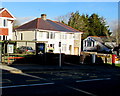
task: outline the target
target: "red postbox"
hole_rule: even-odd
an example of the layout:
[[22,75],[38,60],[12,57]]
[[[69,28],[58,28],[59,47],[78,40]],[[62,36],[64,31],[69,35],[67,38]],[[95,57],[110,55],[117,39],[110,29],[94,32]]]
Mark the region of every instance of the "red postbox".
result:
[[114,66],[116,59],[116,55],[114,53],[112,56],[112,63]]

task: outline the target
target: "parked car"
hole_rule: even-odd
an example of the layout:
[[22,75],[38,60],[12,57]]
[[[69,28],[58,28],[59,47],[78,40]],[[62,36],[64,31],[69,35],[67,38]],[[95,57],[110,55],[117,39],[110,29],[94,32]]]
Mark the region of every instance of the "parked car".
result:
[[16,51],[18,52],[16,53],[35,53],[35,49],[34,51],[33,48],[28,46],[22,46],[18,47]]

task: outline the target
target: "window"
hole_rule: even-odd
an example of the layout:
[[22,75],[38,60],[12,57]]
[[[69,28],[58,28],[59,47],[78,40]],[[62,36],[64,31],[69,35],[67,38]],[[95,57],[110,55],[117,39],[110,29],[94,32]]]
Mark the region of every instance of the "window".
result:
[[50,44],[49,46],[54,48],[54,44]]
[[60,39],[67,39],[67,34],[64,33],[60,35],[63,37]]
[[49,33],[47,31],[47,39],[49,39]]
[[39,37],[42,38],[43,38],[43,32],[39,32]]
[[2,37],[0,35],[0,40],[2,40]]
[[53,37],[53,33],[50,33],[50,39],[54,38]]
[[54,44],[48,44],[48,47],[47,48],[48,52],[53,52],[54,50]]
[[48,33],[47,34],[47,39],[54,39],[55,37],[55,33],[51,32],[50,32]]
[[3,26],[6,27],[7,25],[7,20],[5,18],[3,21]]
[[93,48],[95,46],[95,42],[93,40],[92,44],[93,42]]
[[85,41],[85,46],[88,47],[94,47],[95,46],[95,42],[90,40],[91,41]]
[[87,45],[87,41],[85,39],[84,44],[85,42],[85,48]]
[[5,36],[3,36],[3,40],[5,40]]
[[73,39],[73,35],[71,34],[69,34],[69,39]]
[[79,34],[74,34],[74,36],[75,40],[79,40],[80,36]]
[[66,44],[62,44],[62,51],[66,51],[67,49],[67,48]]
[[2,19],[0,17],[0,26],[2,26]]
[[23,40],[23,33],[21,33],[20,39]]
[[54,39],[55,37],[55,33],[51,32],[50,35],[50,39]]
[[87,47],[91,47],[92,46],[92,42],[91,41],[87,41]]

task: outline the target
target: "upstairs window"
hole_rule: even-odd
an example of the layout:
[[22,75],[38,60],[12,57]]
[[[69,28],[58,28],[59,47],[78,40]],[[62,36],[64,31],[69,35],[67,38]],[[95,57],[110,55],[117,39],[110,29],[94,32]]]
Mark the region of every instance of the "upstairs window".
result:
[[23,33],[21,33],[20,39],[23,40]]
[[51,32],[47,33],[47,39],[55,39],[55,33]]
[[0,26],[2,26],[2,19],[0,17]]
[[87,47],[91,47],[92,46],[92,42],[91,41],[87,41]]
[[5,18],[3,21],[3,26],[6,27],[7,27],[7,20]]
[[67,39],[67,34],[63,33],[61,35],[61,39]]
[[84,42],[84,46],[87,47],[94,47],[95,46],[95,42],[90,40],[89,42],[89,40],[85,40]]

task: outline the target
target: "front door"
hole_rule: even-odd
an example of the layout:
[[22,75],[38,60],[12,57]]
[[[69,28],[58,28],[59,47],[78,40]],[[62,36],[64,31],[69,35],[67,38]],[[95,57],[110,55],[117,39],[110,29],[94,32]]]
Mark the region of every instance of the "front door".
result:
[[76,47],[74,49],[74,55],[78,55],[79,53],[79,49],[80,48]]

